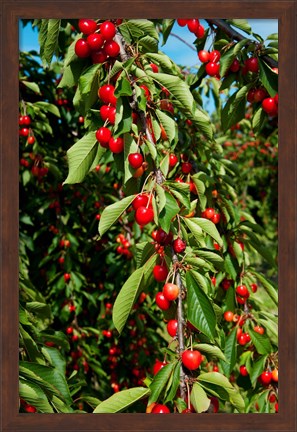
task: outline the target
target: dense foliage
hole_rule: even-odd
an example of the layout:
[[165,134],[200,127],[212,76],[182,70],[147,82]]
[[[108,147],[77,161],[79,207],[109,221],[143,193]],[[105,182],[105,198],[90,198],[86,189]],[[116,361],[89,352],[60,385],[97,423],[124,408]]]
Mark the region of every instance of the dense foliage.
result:
[[[277,248],[277,35],[273,34],[266,41],[252,32],[246,20],[208,20],[205,28],[196,20],[178,20],[178,24],[186,27],[198,37],[194,44],[199,57],[197,70],[178,65],[160,50],[160,42],[166,43],[175,20],[50,20],[23,21],[38,28],[41,54],[20,52],[20,411],[25,412],[183,412],[274,412],[278,411]],[[203,108],[211,97],[217,109],[210,116]],[[246,38],[235,29],[244,30]]]

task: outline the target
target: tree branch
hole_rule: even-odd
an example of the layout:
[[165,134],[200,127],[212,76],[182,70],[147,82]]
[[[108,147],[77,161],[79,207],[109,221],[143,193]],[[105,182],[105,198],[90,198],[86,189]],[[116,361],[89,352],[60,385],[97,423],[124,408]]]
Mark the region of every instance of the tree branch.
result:
[[[227,35],[233,39],[239,41],[240,41],[246,38],[245,37],[231,27],[225,20],[219,19],[206,19],[206,20],[210,26],[214,25],[219,28]],[[262,56],[262,57],[265,61],[271,68],[275,68],[278,67],[278,62],[266,55]],[[248,41],[250,42],[247,42],[246,46],[253,42],[255,42],[251,40]]]

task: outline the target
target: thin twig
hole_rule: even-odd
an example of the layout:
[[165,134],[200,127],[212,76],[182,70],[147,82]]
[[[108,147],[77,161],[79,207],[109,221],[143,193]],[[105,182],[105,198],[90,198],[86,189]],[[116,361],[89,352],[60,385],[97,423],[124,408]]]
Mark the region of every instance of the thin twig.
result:
[[171,31],[170,36],[172,36],[176,38],[182,42],[186,45],[191,49],[194,51],[197,51],[196,48],[195,48],[189,43],[181,37],[178,35],[172,32]]

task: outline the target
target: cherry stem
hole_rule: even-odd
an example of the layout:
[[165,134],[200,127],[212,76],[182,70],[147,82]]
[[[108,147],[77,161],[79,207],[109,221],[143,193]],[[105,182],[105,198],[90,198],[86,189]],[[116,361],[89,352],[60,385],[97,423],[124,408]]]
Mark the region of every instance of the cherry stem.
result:
[[188,399],[187,403],[187,407],[190,411],[191,407],[190,398],[190,390],[188,382],[188,380],[186,380],[185,383],[186,383],[187,391],[187,399]]
[[144,190],[144,188],[149,178],[152,176],[153,172],[150,172],[148,176],[146,178],[142,187],[140,194],[142,194]]

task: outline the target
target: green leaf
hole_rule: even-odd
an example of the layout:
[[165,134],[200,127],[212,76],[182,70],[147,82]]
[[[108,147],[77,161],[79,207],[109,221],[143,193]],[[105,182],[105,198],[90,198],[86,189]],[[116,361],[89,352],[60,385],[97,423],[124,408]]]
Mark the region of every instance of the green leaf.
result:
[[36,407],[37,411],[43,413],[55,413],[44,391],[36,384],[31,381],[28,381],[20,377],[19,384],[19,394],[20,398],[24,399],[29,405]]
[[40,352],[36,343],[29,333],[25,330],[21,324],[20,323],[19,329],[20,327],[20,334],[21,338],[20,342],[23,342],[24,346],[30,360],[37,363],[44,364],[45,362],[43,357]]
[[238,28],[249,34],[251,34],[252,31],[250,26],[247,20],[245,19],[232,19],[230,20],[226,20],[227,22],[233,26]]
[[175,19],[163,19],[162,22],[162,31],[163,39],[162,46],[165,45],[166,42],[174,25],[175,21]]
[[169,169],[169,154],[166,154],[164,158],[162,160],[160,164],[160,169],[164,176],[164,177],[168,177],[167,176]]
[[156,184],[156,191],[158,199],[158,203],[157,203],[159,214],[162,211],[166,204],[166,197],[164,189],[158,184]]
[[190,116],[190,118],[195,126],[203,133],[208,140],[212,140],[213,138],[213,129],[210,118],[209,117],[207,113],[196,107],[194,111],[192,116]]
[[233,61],[236,56],[236,55],[234,52],[234,47],[232,47],[221,56],[220,63],[220,76],[224,76],[233,62]]
[[53,56],[56,51],[58,44],[58,40],[60,28],[61,20],[59,19],[49,19],[47,20],[42,20],[42,24],[40,32],[39,40],[40,46],[40,54],[43,64],[47,64],[50,65]]
[[139,293],[139,291],[142,281],[144,272],[144,268],[142,267],[133,272],[121,289],[118,295],[114,304],[112,318],[113,318],[113,322],[120,335],[128,318],[128,317],[133,306]]
[[221,112],[221,120],[223,132],[225,132],[238,122],[245,117],[246,98],[245,97],[249,90],[252,86],[252,84],[247,84],[230,96],[228,100],[224,106]]
[[131,153],[138,153],[138,148],[137,144],[133,138],[130,134],[126,133],[124,136],[124,183],[125,183],[131,178],[132,178],[133,174],[135,171],[131,166],[128,159],[128,155]]
[[132,35],[137,38],[147,35],[151,36],[153,38],[158,40],[159,37],[153,22],[146,19],[131,19],[127,22],[124,23],[126,24],[128,28]]
[[276,305],[278,305],[278,293],[277,288],[272,285],[263,275],[251,269],[251,270],[248,271],[255,276],[262,285],[266,291],[267,293]]
[[251,329],[250,328],[249,333],[249,334],[254,345],[258,353],[263,355],[268,354],[270,354],[273,350],[269,339],[266,334],[260,334]]
[[67,155],[69,167],[69,172],[67,177],[63,184],[71,184],[78,183],[82,182],[89,170],[95,158],[98,144],[96,139],[95,132],[93,131],[83,136],[79,141],[78,141],[67,151]]
[[237,346],[236,338],[237,332],[237,328],[234,328],[228,336],[227,335],[225,346],[224,353],[227,360],[226,362],[224,361],[221,362],[222,367],[226,376],[229,377],[234,368],[235,364],[236,364]]
[[260,72],[259,73],[259,77],[263,85],[268,92],[271,97],[274,97],[275,95],[278,91],[278,74],[274,73],[272,70],[265,62],[260,56],[258,60]]
[[62,374],[66,374],[66,360],[65,358],[58,349],[53,347],[43,346],[41,350],[43,354],[47,360],[50,364],[52,366],[58,369]]
[[116,93],[114,93],[116,97],[125,96],[132,96],[133,93],[131,85],[128,79],[124,76],[122,78],[122,76],[116,81],[115,92]]
[[135,195],[131,195],[122,199],[121,201],[117,201],[117,202],[105,208],[102,213],[99,225],[99,233],[101,237],[116,221],[129,206],[131,204],[135,197]]
[[93,65],[87,68],[80,76],[78,84],[79,86],[81,95],[86,95],[90,93],[93,86],[96,85],[98,89],[98,73],[97,75],[98,70],[101,66],[101,64],[93,64]]
[[221,237],[217,229],[215,224],[209,220],[208,220],[204,218],[192,218],[188,219],[184,218],[183,220],[187,225],[189,220],[193,223],[199,226],[203,231],[209,235],[221,246],[223,245],[223,242]]
[[155,376],[150,386],[150,389],[151,393],[149,397],[148,404],[149,405],[153,402],[157,402],[163,389],[164,389],[170,377],[173,372],[176,362],[171,362],[166,365],[162,368],[159,371]]
[[250,232],[246,231],[246,232],[248,236],[248,241],[253,248],[274,268],[278,267],[277,266],[275,259],[272,255],[271,250],[271,248],[265,247],[258,237],[252,232]]
[[263,356],[262,356],[253,363],[252,371],[250,373],[250,379],[253,386],[255,386],[256,383],[259,376],[260,376],[264,369],[267,357],[267,355]]
[[194,344],[193,347],[194,348],[211,355],[212,356],[222,360],[227,361],[225,356],[223,352],[222,352],[220,348],[214,345],[207,344],[203,343],[196,343],[198,344]]
[[225,257],[225,263],[224,261],[225,269],[226,273],[230,275],[233,280],[236,280],[237,276],[237,271],[234,264],[233,260],[230,254],[227,254]]
[[61,80],[58,86],[58,88],[65,88],[65,87],[69,88],[73,87],[77,84],[82,71],[85,66],[85,62],[84,59],[82,59],[76,58],[75,60],[71,62],[68,66],[64,68],[63,75]]
[[196,412],[201,413],[207,411],[210,405],[210,400],[204,390],[200,385],[199,383],[195,382],[192,388],[191,394],[190,396],[190,400]]
[[157,158],[157,153],[156,146],[150,141],[146,139],[145,138],[145,142],[148,148],[153,160],[156,160]]
[[41,94],[40,89],[38,85],[38,84],[24,80],[20,81],[27,87],[34,92],[38,94]]
[[210,338],[212,342],[216,334],[216,315],[213,308],[211,303],[208,297],[205,293],[200,287],[200,280],[198,279],[195,271],[190,270],[186,274],[187,300],[188,314],[187,318],[191,323],[194,326],[203,333]]
[[170,193],[166,192],[165,193],[166,198],[166,202],[165,206],[159,215],[159,222],[162,229],[167,233],[168,233],[170,229],[171,221],[178,213],[180,209],[175,199]]
[[144,265],[148,260],[155,252],[155,249],[153,244],[149,242],[144,242],[136,244],[137,252],[136,258],[137,266],[138,268]]
[[150,389],[142,387],[131,388],[133,389],[124,390],[114,394],[110,397],[98,405],[92,413],[115,413],[124,411],[127,408],[132,405],[136,402],[148,396],[150,392]]
[[224,263],[224,259],[217,253],[210,251],[202,250],[200,249],[196,251],[196,252],[198,256],[207,260],[214,264],[220,268]]
[[157,109],[156,110],[155,112],[160,122],[164,128],[167,136],[170,143],[174,141],[177,137],[177,125],[173,118],[162,111]]
[[39,316],[43,318],[50,318],[51,316],[51,311],[49,305],[47,305],[47,304],[35,301],[31,301],[33,302],[27,302],[26,305],[27,310],[38,315]]
[[140,49],[141,52],[150,52],[157,53],[158,49],[158,40],[148,35],[141,38],[138,43],[140,48],[144,47],[143,48],[145,49]]
[[[77,34],[75,38],[69,47],[66,54],[64,61],[64,68],[65,68],[69,65],[70,65],[73,60],[77,60],[78,58],[76,54],[75,53],[75,47],[77,40],[81,38],[82,36],[82,34],[80,33],[78,34]],[[85,65],[85,59],[83,59],[84,63]]]
[[193,218],[182,218],[183,221],[191,232],[195,238],[198,243],[199,244],[203,244],[204,240],[204,235],[199,225],[193,221]]
[[119,98],[117,102],[116,111],[116,120],[115,125],[113,131],[113,137],[117,137],[124,134],[128,132],[130,132],[132,123],[132,111],[128,101],[127,98]]
[[60,113],[58,107],[53,104],[43,101],[39,101],[34,103],[34,106],[37,107],[41,108],[43,111],[52,113],[54,115],[58,117],[60,117]]
[[267,116],[261,106],[260,106],[255,113],[252,119],[252,126],[253,130],[255,133],[259,133],[263,126],[264,126]]
[[180,383],[180,376],[181,366],[180,362],[176,362],[174,368],[174,370],[172,376],[172,381],[171,385],[170,390],[168,393],[164,402],[165,404],[175,399]]

